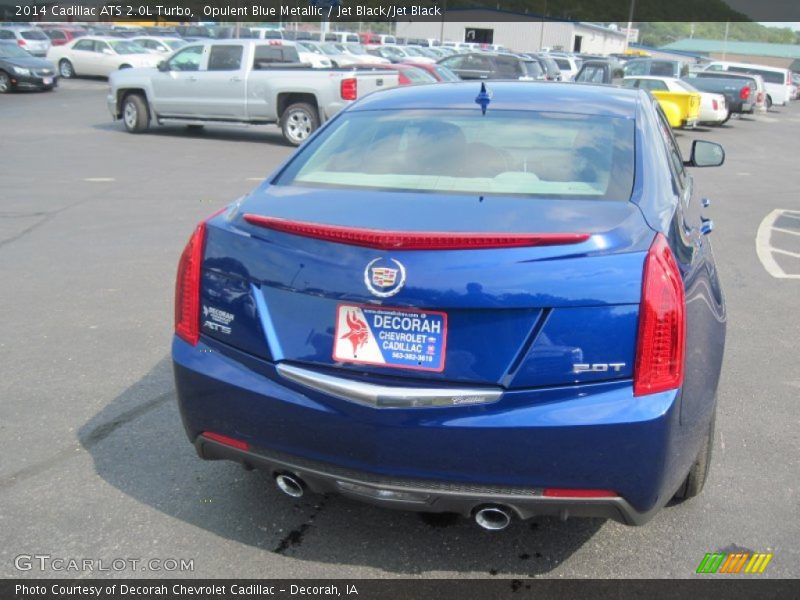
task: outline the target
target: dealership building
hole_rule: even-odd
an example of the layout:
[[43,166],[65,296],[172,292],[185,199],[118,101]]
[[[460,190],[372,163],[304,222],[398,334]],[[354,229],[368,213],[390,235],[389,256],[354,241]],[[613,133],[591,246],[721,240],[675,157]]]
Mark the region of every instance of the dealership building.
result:
[[400,38],[431,38],[446,41],[498,44],[516,51],[536,51],[542,48],[592,54],[622,53],[625,49],[625,35],[623,31],[592,23],[554,20],[523,14],[489,10],[456,9],[447,11],[447,21],[426,21],[396,22],[396,35]]
[[662,47],[662,51],[671,51],[690,52],[710,59],[759,64],[784,68],[788,68],[800,73],[800,44],[781,44],[758,42],[750,42],[698,39],[682,39]]

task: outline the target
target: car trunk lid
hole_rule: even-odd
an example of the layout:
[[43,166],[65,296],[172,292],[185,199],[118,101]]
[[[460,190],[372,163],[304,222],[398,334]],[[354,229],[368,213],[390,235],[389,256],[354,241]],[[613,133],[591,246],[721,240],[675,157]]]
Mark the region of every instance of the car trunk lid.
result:
[[[385,192],[322,190],[285,186],[266,186],[243,201],[221,226],[209,227],[205,263],[207,272],[203,300],[208,309],[235,315],[239,309],[225,299],[250,294],[272,359],[357,377],[417,379],[514,387],[531,387],[631,377],[643,260],[653,233],[645,224],[638,207],[631,202],[556,200]],[[481,249],[415,249],[379,244],[371,237],[362,246],[309,235],[309,226],[374,235],[386,231],[389,222],[392,230],[424,240],[466,236],[504,240],[534,235],[545,244]],[[204,326],[203,333],[237,346],[236,324],[227,323],[228,333]],[[269,225],[277,223],[302,224],[306,229],[292,232]],[[258,344],[249,338],[247,350]],[[457,211],[458,227],[452,221]]]

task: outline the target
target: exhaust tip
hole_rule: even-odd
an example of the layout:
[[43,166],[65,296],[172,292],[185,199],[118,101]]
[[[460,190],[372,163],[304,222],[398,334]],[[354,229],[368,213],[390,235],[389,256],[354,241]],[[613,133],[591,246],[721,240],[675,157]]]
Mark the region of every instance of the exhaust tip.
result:
[[303,482],[298,478],[289,474],[279,474],[275,476],[275,481],[278,488],[287,495],[294,498],[299,498],[303,496],[305,489]]
[[492,531],[499,531],[504,529],[511,523],[512,514],[510,510],[501,506],[487,506],[477,510],[474,517],[475,521],[481,528]]

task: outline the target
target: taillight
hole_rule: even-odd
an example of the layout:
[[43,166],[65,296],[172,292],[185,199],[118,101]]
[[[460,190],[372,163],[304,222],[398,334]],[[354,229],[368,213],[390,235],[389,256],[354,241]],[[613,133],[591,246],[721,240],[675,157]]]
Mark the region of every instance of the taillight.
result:
[[685,301],[683,283],[677,264],[666,239],[662,234],[657,234],[645,260],[634,377],[634,396],[640,396],[677,388],[683,384],[685,345]]
[[762,92],[758,92],[756,102],[759,104],[763,103],[764,99],[764,93]]
[[201,435],[209,439],[217,442],[237,449],[246,451],[249,450],[249,445],[247,442],[212,432],[208,431],[204,431]]
[[790,86],[792,85],[792,80],[791,75],[788,71],[785,75],[785,85]]
[[176,280],[175,299],[175,334],[191,345],[195,345],[199,342],[200,289],[201,271],[206,233],[206,223],[229,208],[225,206],[218,210],[198,225],[189,240],[180,258]]
[[745,86],[741,88],[739,95],[740,99],[745,100],[749,98],[751,91],[751,90],[749,86]]
[[175,301],[175,333],[186,342],[194,346],[199,342],[200,285],[201,271],[206,230],[206,225],[203,221],[196,228],[189,240],[180,258],[176,280]]
[[343,100],[357,100],[357,78],[346,78],[342,80],[340,86],[340,95]]
[[23,39],[18,39],[17,42],[20,47],[26,46],[26,41]]
[[718,106],[718,102],[716,99],[712,99],[712,107],[714,111],[718,110],[719,104]]

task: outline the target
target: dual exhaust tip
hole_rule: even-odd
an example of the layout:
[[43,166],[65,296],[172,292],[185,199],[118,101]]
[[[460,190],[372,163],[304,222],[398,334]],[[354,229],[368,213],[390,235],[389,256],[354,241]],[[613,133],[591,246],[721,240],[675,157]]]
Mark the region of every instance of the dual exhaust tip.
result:
[[[478,508],[474,513],[474,519],[477,525],[486,530],[493,531],[499,531],[505,529],[510,523],[512,519],[512,511],[508,508],[501,505],[486,505]],[[275,476],[275,482],[280,491],[293,498],[299,498],[304,495],[306,487],[305,483],[298,477],[289,473],[280,473]]]
[[291,474],[285,473],[280,473],[275,476],[275,482],[280,491],[293,498],[299,498],[303,496],[305,492],[305,484],[301,479]]
[[474,519],[477,525],[486,530],[493,531],[499,531],[505,529],[510,523],[512,519],[512,512],[509,508],[499,505],[490,505],[478,508],[474,513]]

